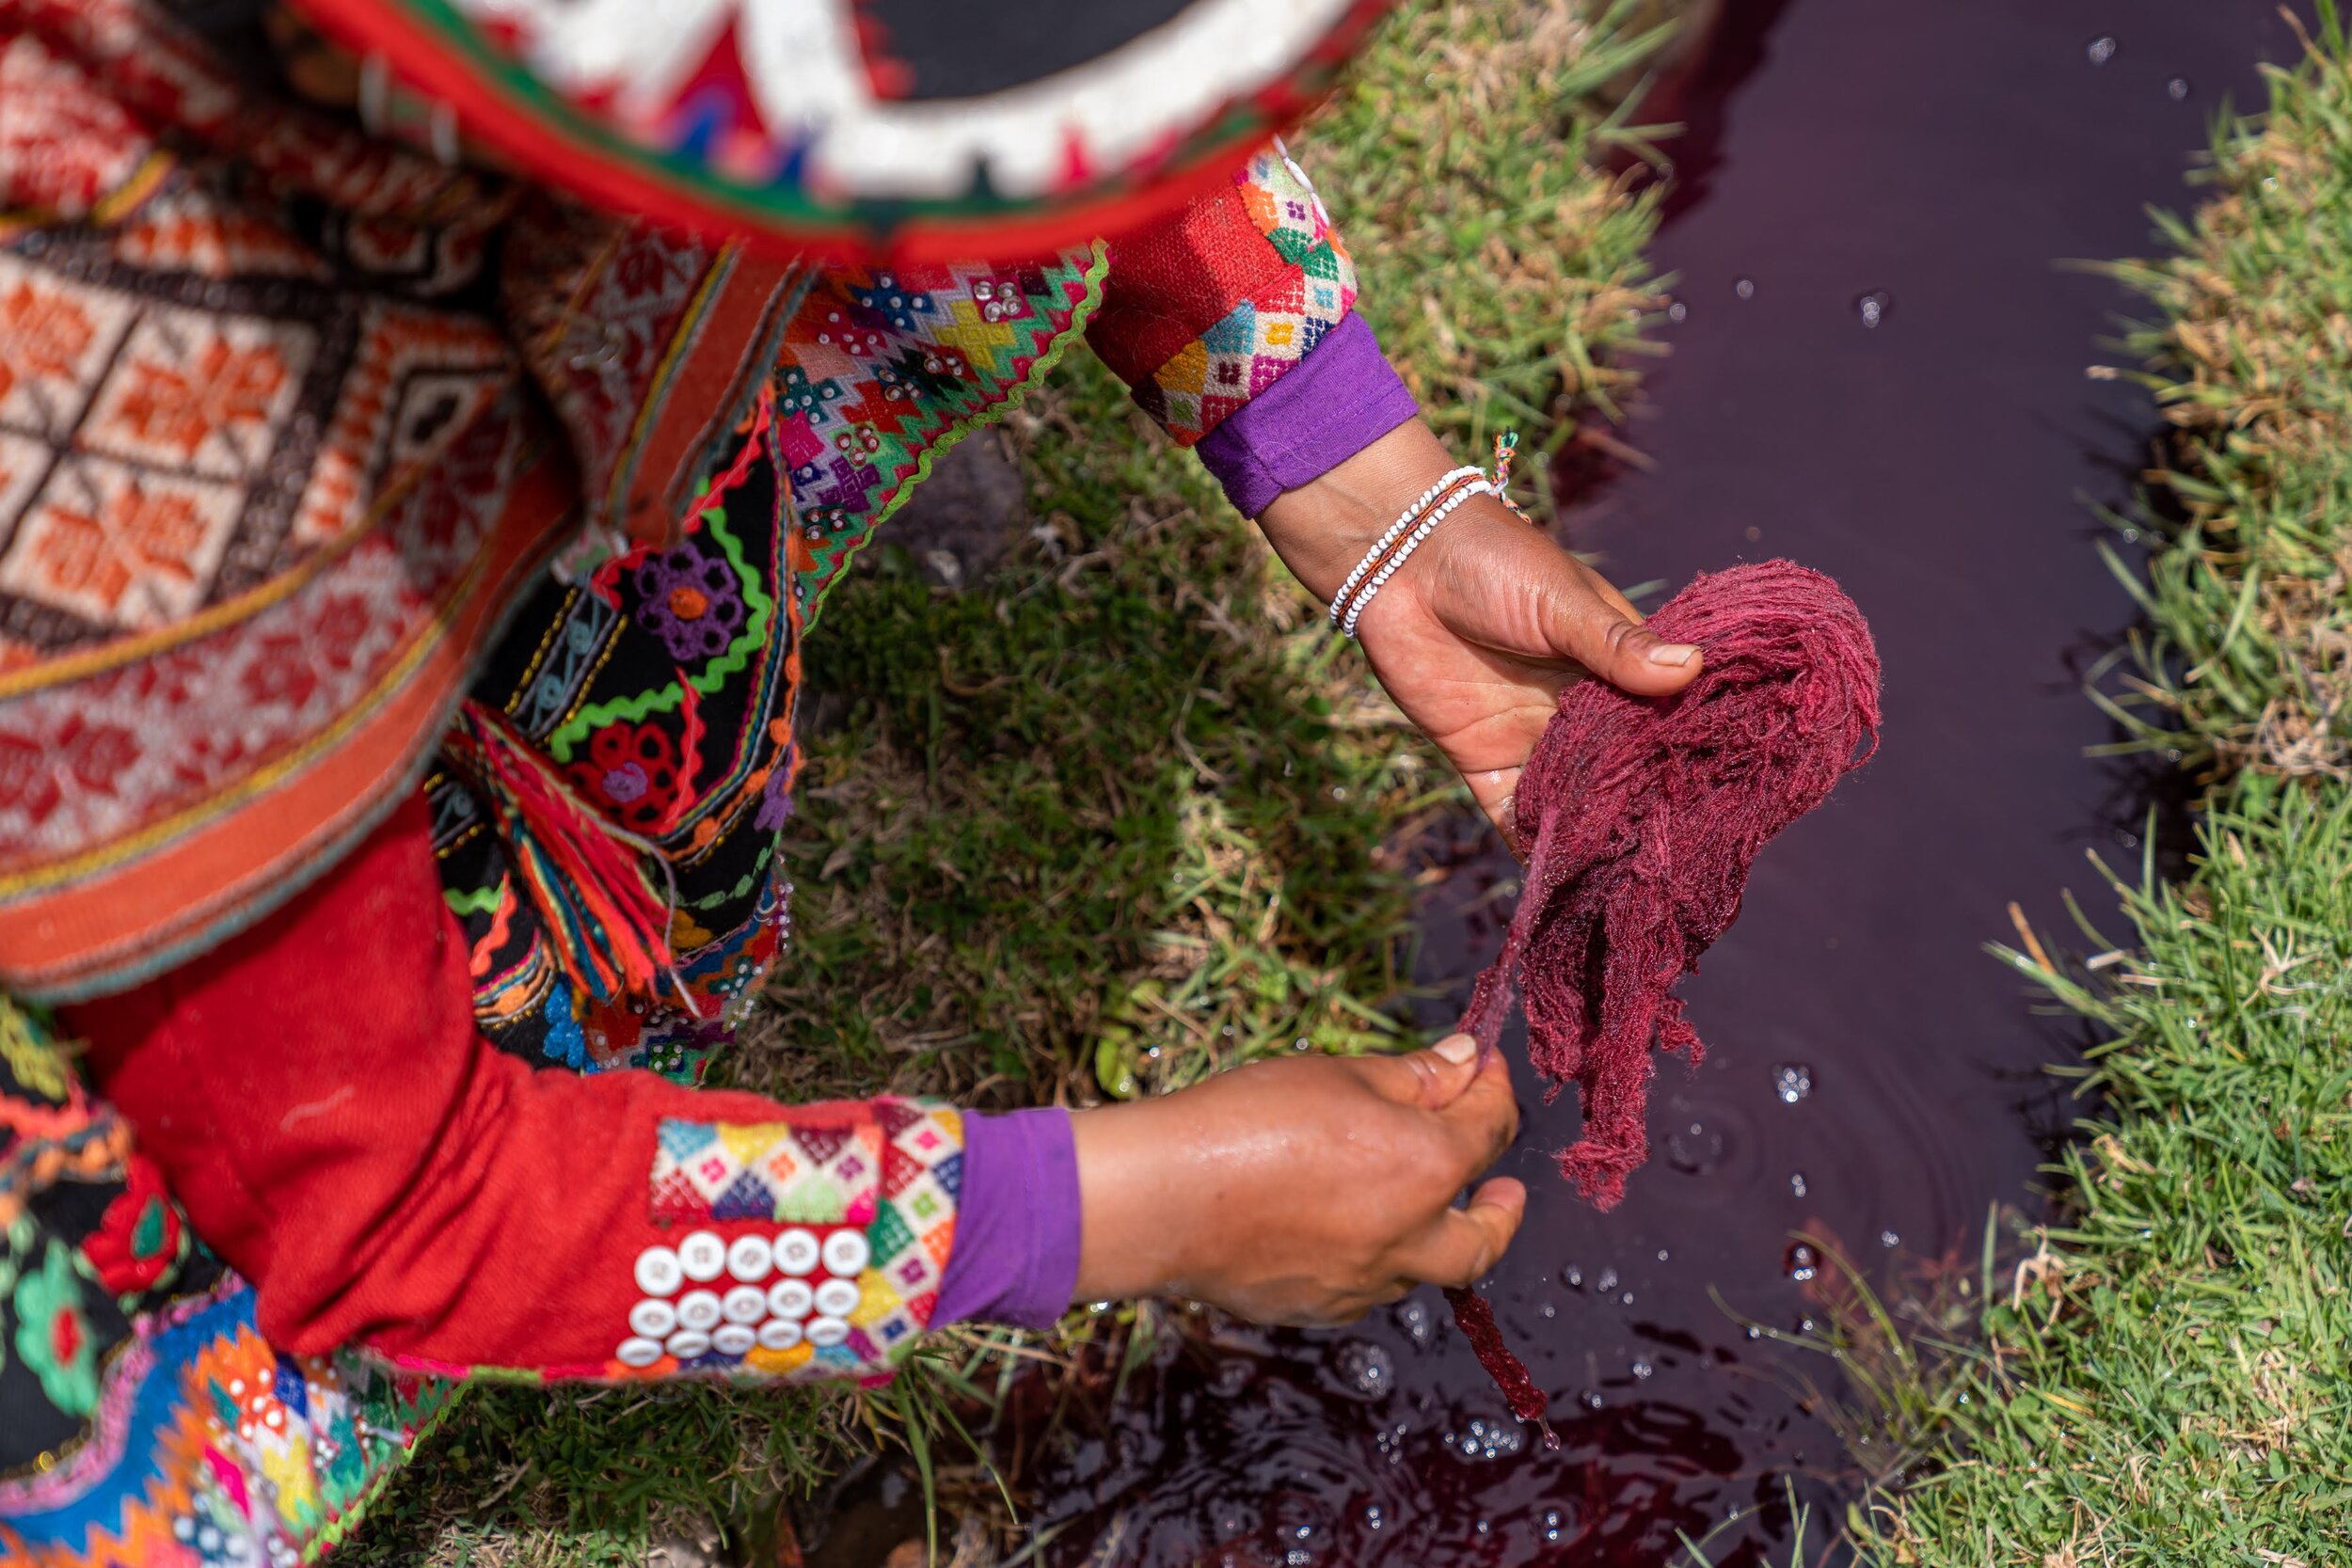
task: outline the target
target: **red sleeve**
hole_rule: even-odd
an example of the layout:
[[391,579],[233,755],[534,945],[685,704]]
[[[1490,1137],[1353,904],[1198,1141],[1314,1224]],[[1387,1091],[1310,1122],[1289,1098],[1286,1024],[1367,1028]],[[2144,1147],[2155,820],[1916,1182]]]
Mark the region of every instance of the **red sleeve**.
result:
[[1351,309],[1356,294],[1354,269],[1327,213],[1304,175],[1279,144],[1256,154],[1231,182],[1154,224],[1113,241],[1102,302],[1086,329],[1090,347],[1132,388],[1137,404],[1184,445],[1196,442],[1296,364]]
[[301,1354],[358,1343],[406,1364],[446,1371],[511,1367],[556,1376],[635,1376],[690,1370],[819,1376],[878,1372],[928,1323],[952,1237],[961,1127],[953,1111],[902,1101],[787,1107],[754,1094],[690,1090],[647,1072],[543,1072],[490,1045],[474,1027],[466,947],[441,896],[422,800],[414,799],[334,872],[264,925],[139,990],[72,1009],[67,1022],[89,1039],[91,1069],[171,1180],[199,1234],[256,1286],[260,1327],[277,1345]]

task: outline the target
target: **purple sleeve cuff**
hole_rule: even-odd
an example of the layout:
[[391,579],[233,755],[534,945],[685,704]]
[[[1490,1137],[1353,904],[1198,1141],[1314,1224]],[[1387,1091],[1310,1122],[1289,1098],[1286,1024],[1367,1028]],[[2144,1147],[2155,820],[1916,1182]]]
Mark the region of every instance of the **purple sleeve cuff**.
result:
[[1050,1107],[993,1116],[963,1113],[963,1164],[955,1237],[930,1326],[977,1320],[1042,1330],[1056,1323],[1072,1303],[1079,1264],[1082,1211],[1073,1139],[1067,1111]]
[[1419,404],[1379,349],[1375,336],[1360,315],[1351,312],[1293,368],[1219,423],[1195,449],[1239,512],[1255,518],[1281,493],[1310,483],[1419,413]]

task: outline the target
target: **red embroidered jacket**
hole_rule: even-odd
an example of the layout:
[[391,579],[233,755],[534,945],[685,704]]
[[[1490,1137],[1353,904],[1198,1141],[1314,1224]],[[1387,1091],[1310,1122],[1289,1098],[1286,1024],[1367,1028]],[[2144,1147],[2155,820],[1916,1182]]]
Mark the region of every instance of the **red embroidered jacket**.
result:
[[[90,1066],[167,1174],[199,1234],[256,1286],[260,1326],[278,1346],[301,1354],[358,1344],[409,1366],[453,1373],[501,1368],[551,1377],[879,1375],[931,1320],[954,1238],[962,1126],[952,1108],[902,1101],[788,1107],[755,1094],[688,1090],[647,1073],[541,1071],[491,1047],[474,1027],[466,948],[441,896],[422,803],[413,800],[319,883],[257,927],[138,990],[71,1009],[66,1022],[90,1040]],[[1353,277],[1318,203],[1279,149],[1175,217],[1120,242],[1089,341],[1179,441],[1195,441],[1295,365],[1353,304]]]

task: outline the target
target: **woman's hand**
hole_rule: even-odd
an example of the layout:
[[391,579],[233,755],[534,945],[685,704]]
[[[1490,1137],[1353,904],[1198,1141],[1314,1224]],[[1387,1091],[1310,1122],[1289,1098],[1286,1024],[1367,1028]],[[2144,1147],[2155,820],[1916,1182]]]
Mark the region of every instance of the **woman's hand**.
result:
[[1466,1286],[1493,1267],[1519,1223],[1526,1194],[1518,1180],[1501,1177],[1481,1184],[1467,1208],[1453,1208],[1454,1197],[1510,1145],[1518,1114],[1501,1053],[1480,1065],[1470,1037],[1455,1035],[1429,1049],[1395,1057],[1302,1057],[1254,1064],[1166,1097],[1078,1112],[1072,1117],[1085,1215],[1077,1294],[1084,1301],[1168,1294],[1202,1301],[1260,1323],[1319,1324],[1349,1321],[1424,1282]]
[[[1499,502],[1482,496],[1452,513],[1377,594],[1359,622],[1358,634],[1377,678],[1408,719],[1436,743],[1465,779],[1479,803],[1518,849],[1508,815],[1512,790],[1565,686],[1591,673],[1638,695],[1662,695],[1680,689],[1699,673],[1698,649],[1661,641],[1614,587]],[[1455,463],[1422,420],[1407,422],[1312,483],[1279,497],[1260,520],[1270,542],[1301,581],[1327,602],[1369,546],[1406,506]]]

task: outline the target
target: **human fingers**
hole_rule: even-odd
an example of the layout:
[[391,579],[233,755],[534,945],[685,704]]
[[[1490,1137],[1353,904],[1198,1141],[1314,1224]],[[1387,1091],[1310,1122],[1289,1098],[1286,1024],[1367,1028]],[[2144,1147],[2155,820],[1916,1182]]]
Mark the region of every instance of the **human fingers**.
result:
[[1499,1261],[1523,1219],[1527,1194],[1524,1185],[1514,1178],[1494,1178],[1480,1186],[1465,1208],[1448,1208],[1397,1253],[1397,1266],[1409,1278],[1458,1289],[1470,1286]]

